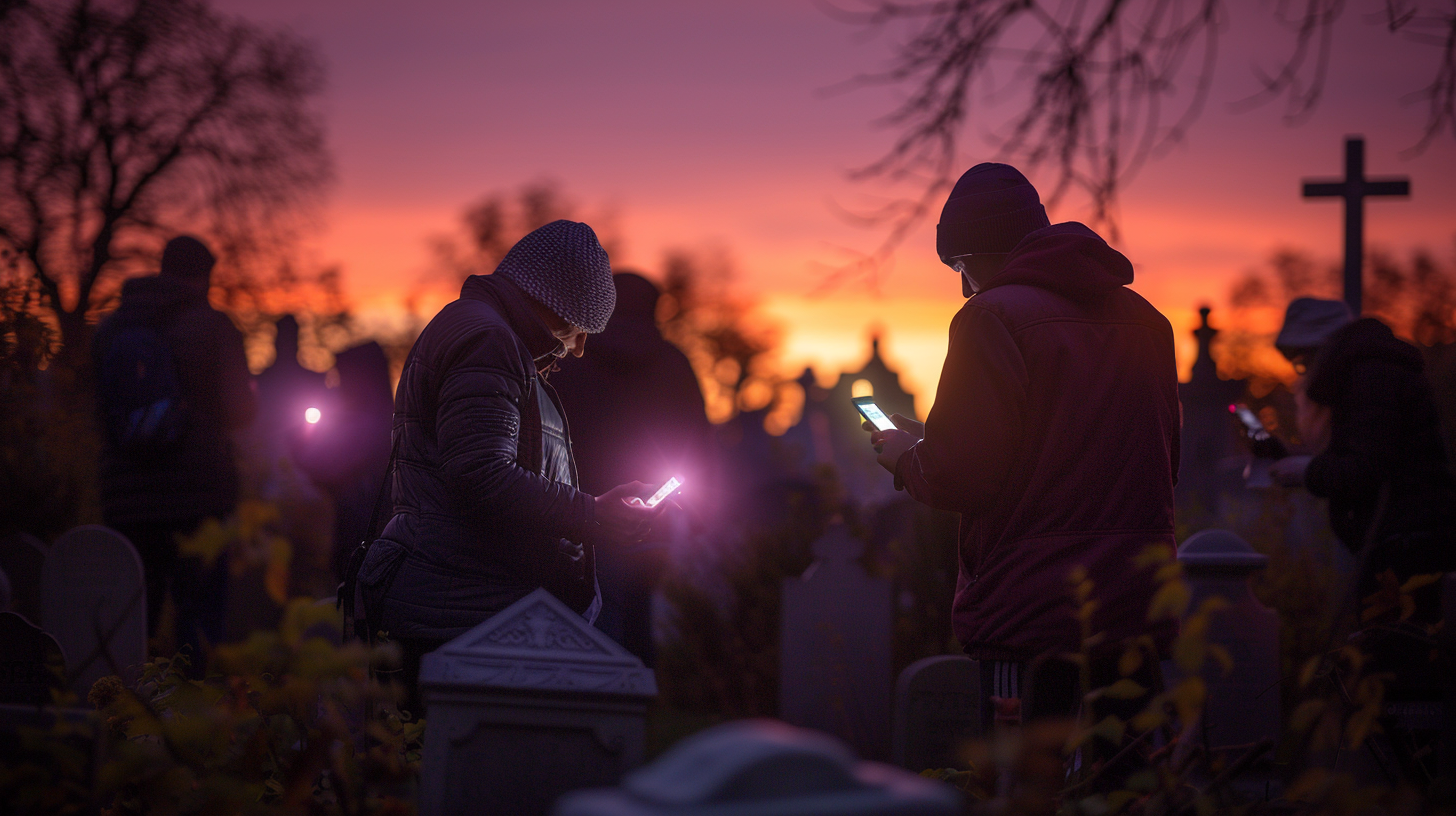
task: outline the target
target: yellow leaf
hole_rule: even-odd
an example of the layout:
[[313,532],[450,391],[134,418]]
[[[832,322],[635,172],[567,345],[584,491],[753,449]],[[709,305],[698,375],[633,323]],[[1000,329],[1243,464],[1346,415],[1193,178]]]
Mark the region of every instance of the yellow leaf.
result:
[[1181,566],[1177,561],[1165,564],[1158,569],[1154,575],[1154,583],[1162,583],[1179,577],[1182,572]]
[[1301,775],[1285,792],[1285,798],[1294,801],[1312,801],[1316,798],[1316,794],[1326,787],[1330,777],[1330,773],[1326,768],[1312,768]]
[[1207,616],[1230,607],[1229,601],[1221,595],[1210,595],[1201,601],[1199,606],[1195,614],[1199,616]]
[[1199,671],[1204,660],[1207,644],[1202,638],[1183,633],[1175,639],[1172,650],[1174,659],[1181,671],[1186,674],[1193,674]]
[[1290,728],[1297,732],[1303,732],[1313,725],[1323,713],[1326,705],[1325,701],[1317,699],[1303,701],[1295,710],[1290,718]]
[[1154,621],[1166,618],[1179,618],[1184,614],[1191,599],[1191,592],[1187,584],[1180,580],[1166,583],[1161,586],[1155,594],[1149,608],[1148,619]]
[[1306,661],[1301,669],[1299,677],[1299,687],[1303,688],[1308,686],[1312,680],[1322,661],[1322,656],[1317,655],[1310,658]]
[[1180,720],[1186,726],[1196,721],[1201,713],[1207,691],[1205,682],[1199,676],[1185,678],[1172,689],[1170,696]]
[[1117,717],[1109,715],[1097,724],[1092,730],[1095,735],[1099,736],[1115,745],[1120,744],[1126,732],[1126,723]]
[[1400,588],[1401,593],[1410,593],[1441,580],[1443,573],[1433,573],[1427,574],[1415,575],[1408,579]]
[[1141,649],[1133,646],[1124,650],[1119,660],[1119,672],[1121,676],[1126,677],[1134,673],[1142,666],[1144,657]]
[[1234,661],[1227,649],[1220,645],[1211,643],[1208,647],[1208,652],[1220,666],[1224,677],[1228,676],[1234,670]]
[[1111,811],[1115,813],[1123,809],[1127,804],[1136,799],[1140,795],[1136,792],[1128,790],[1119,790],[1111,793],[1107,796],[1107,804]]
[[1348,720],[1346,732],[1346,747],[1353,750],[1359,747],[1371,732],[1379,730],[1377,720],[1380,714],[1380,706],[1375,705],[1365,707],[1354,713]]
[[1166,545],[1160,544],[1155,544],[1145,547],[1133,560],[1134,566],[1139,569],[1162,564],[1174,559],[1172,549]]
[[1162,726],[1168,721],[1163,708],[1163,697],[1159,696],[1145,709],[1133,718],[1131,722],[1134,729],[1140,732],[1144,732]]
[[1147,688],[1128,678],[1122,678],[1111,685],[1101,689],[1101,696],[1112,699],[1125,700],[1136,699],[1143,696],[1147,693]]

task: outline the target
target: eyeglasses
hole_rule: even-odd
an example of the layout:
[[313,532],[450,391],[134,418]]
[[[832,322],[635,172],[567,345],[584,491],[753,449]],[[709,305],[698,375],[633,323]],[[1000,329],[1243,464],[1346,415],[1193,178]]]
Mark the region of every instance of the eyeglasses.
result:
[[970,267],[968,259],[975,257],[985,257],[989,256],[1004,257],[1010,253],[995,253],[985,252],[983,253],[972,253],[942,258],[942,262],[944,263],[959,274],[965,274]]

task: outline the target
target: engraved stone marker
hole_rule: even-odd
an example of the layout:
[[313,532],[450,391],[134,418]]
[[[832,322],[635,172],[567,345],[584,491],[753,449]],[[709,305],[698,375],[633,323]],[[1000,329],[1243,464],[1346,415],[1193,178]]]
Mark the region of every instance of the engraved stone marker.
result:
[[890,580],[870,576],[856,561],[865,545],[851,536],[844,524],[834,524],[812,547],[817,560],[798,578],[785,579],[783,590],[781,656],[780,715],[787,723],[821,730],[842,738],[862,757],[888,759],[892,686],[891,633],[893,622],[892,589]]
[[1213,615],[1208,634],[1208,642],[1222,645],[1233,659],[1232,671],[1226,676],[1216,668],[1205,673],[1209,693],[1201,727],[1207,731],[1207,744],[1212,747],[1246,745],[1266,737],[1277,739],[1280,733],[1279,619],[1277,613],[1262,605],[1251,593],[1247,579],[1267,563],[1267,557],[1257,552],[1239,536],[1227,530],[1210,529],[1188,537],[1179,548],[1178,556],[1192,589],[1191,609],[1196,609],[1205,597],[1220,596],[1229,602],[1229,607]]
[[419,684],[428,713],[420,799],[422,816],[489,813],[544,814],[561,793],[584,787],[616,784],[624,773],[641,762],[644,745],[646,704],[657,693],[654,675],[641,662],[543,589],[539,589],[423,659]]
[[650,765],[630,774],[619,789],[576,791],[561,798],[554,816],[653,816],[657,814],[731,814],[735,816],[944,816],[961,812],[961,796],[947,786],[878,762],[857,762],[845,745],[823,733],[795,728],[773,720],[746,720],[723,724],[684,739]]
[[979,667],[978,662],[964,656],[946,655],[921,659],[902,671],[896,686],[892,757],[895,764],[914,772],[938,768],[962,767],[964,762],[959,755],[960,747],[981,734],[981,701]]
[[147,660],[146,591],[142,563],[127,538],[105,526],[87,525],[66,532],[50,547],[42,571],[42,627],[59,641],[67,657],[68,669],[74,677],[70,687],[84,700],[95,680],[108,674],[132,672]]
[[18,614],[11,612],[0,612],[0,704],[31,705],[37,706],[50,704],[52,700],[52,689],[64,689],[65,669],[64,655],[56,640]]

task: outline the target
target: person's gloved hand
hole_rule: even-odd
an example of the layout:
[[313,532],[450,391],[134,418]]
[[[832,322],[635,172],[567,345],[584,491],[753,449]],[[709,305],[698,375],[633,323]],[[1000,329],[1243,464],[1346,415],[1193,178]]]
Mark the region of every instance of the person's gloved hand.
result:
[[614,488],[604,494],[595,497],[595,521],[603,536],[608,540],[621,543],[630,543],[640,541],[648,534],[654,521],[667,507],[666,501],[654,508],[647,508],[640,498],[654,487],[638,480]]

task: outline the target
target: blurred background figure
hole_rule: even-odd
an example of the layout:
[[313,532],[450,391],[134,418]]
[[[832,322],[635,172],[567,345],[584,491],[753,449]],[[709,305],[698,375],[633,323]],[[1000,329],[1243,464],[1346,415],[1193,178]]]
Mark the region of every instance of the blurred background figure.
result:
[[231,434],[251,421],[256,407],[241,334],[227,316],[209,306],[208,295],[214,256],[202,242],[187,236],[171,239],[164,249],[159,275],[128,280],[123,286],[120,307],[98,327],[93,350],[98,380],[98,410],[106,438],[101,461],[101,498],[105,523],[125,535],[137,549],[146,573],[149,634],[155,636],[165,597],[174,599],[178,645],[191,646],[195,666],[205,646],[221,640],[227,585],[226,556],[207,566],[195,558],[179,558],[177,537],[191,533],[207,518],[224,518],[233,512],[238,502],[239,482]]
[[[710,429],[698,380],[686,356],[661,335],[655,318],[660,289],[640,274],[624,272],[612,276],[617,293],[616,307],[605,331],[590,339],[590,354],[565,360],[549,380],[560,396],[569,423],[581,488],[594,495],[639,477],[659,485],[675,474],[686,479],[680,502],[692,514],[696,497],[711,494],[713,471]],[[673,524],[664,523],[639,545],[597,549],[597,568],[603,604],[597,627],[652,666],[655,655],[652,633],[652,594],[666,564]]]
[[377,500],[380,519],[390,516],[389,494],[381,489],[390,455],[393,401],[388,362],[381,345],[372,341],[345,350],[336,356],[338,387],[327,404],[319,407],[315,422],[307,422],[294,439],[293,458],[301,470],[333,500],[334,518],[330,566],[335,579],[342,582],[348,557],[365,535]]
[[318,407],[327,392],[324,375],[310,370],[301,365],[298,360],[300,327],[294,315],[284,315],[275,322],[275,361],[257,376],[259,406],[258,425],[260,436],[275,440],[270,452],[276,454],[285,450],[283,441],[305,424],[305,413],[308,408]]

